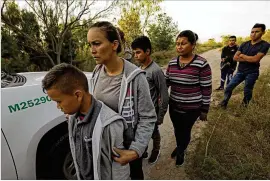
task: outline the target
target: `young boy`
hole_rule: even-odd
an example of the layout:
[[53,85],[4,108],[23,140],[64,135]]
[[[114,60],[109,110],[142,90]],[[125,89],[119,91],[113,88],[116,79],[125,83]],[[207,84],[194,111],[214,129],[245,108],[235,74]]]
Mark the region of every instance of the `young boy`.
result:
[[[150,90],[150,92],[153,104],[154,104],[157,116],[157,121],[152,135],[153,143],[153,149],[150,157],[148,160],[149,163],[152,164],[156,163],[160,154],[160,145],[161,139],[158,127],[160,125],[163,123],[163,119],[165,115],[167,110],[169,97],[168,96],[168,91],[164,74],[162,70],[157,63],[152,60],[150,55],[152,50],[150,41],[148,37],[144,36],[140,36],[133,41],[131,46],[134,52],[134,57],[136,61],[140,64],[140,68],[145,71]],[[144,157],[148,156],[147,152],[145,152]]]
[[88,81],[84,73],[72,65],[62,63],[52,68],[44,78],[42,81],[42,86],[50,98],[57,103],[57,108],[66,114],[70,115],[68,124],[69,138],[71,151],[78,179],[92,180],[105,179],[103,180],[122,179],[129,179],[130,172],[129,169],[129,163],[123,166],[112,159],[114,153],[113,148],[124,149],[123,142],[123,133],[126,126],[125,120],[111,109],[101,102],[96,100],[89,92]]

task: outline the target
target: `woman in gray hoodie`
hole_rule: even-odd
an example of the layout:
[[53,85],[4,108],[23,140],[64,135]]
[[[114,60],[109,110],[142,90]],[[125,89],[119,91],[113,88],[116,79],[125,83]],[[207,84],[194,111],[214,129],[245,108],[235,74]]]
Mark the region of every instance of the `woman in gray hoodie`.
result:
[[125,119],[128,126],[124,133],[124,143],[126,150],[114,149],[120,156],[113,159],[123,165],[130,163],[131,179],[135,179],[140,180],[144,179],[142,168],[142,159],[141,157],[144,152],[146,147],[148,144],[153,132],[156,120],[157,120],[154,106],[152,102],[148,83],[146,79],[145,72],[141,70],[133,64],[119,57],[118,55],[121,51],[121,40],[116,28],[109,22],[104,21],[102,22],[97,22],[90,27],[87,37],[91,52],[97,64],[90,83],[90,91],[95,97],[97,99],[105,103],[109,107],[121,115]]

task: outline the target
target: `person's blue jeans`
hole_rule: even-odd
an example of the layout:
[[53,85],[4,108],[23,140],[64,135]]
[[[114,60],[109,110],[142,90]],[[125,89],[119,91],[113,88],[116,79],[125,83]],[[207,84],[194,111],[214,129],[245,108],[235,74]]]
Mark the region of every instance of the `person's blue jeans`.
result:
[[227,105],[230,98],[235,87],[237,87],[241,82],[245,81],[244,94],[244,98],[242,103],[247,104],[248,104],[252,97],[252,94],[255,83],[258,78],[259,74],[259,71],[254,71],[256,72],[246,72],[248,73],[242,72],[237,72],[236,75],[235,75],[227,86],[224,92],[224,98],[223,102],[226,106]]
[[[221,71],[221,80],[220,87],[224,88],[224,85],[226,81],[226,86],[228,86],[228,85],[232,79],[234,70],[230,68],[226,68],[222,70]],[[227,78],[227,82],[226,80]]]

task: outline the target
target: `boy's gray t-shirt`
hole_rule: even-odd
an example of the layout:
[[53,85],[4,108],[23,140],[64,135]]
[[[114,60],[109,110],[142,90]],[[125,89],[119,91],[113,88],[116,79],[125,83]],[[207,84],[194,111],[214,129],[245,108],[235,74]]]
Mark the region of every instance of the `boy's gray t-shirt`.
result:
[[113,110],[118,113],[118,107],[120,91],[123,74],[122,72],[120,75],[113,76],[109,76],[105,71],[103,67],[100,71],[99,77],[99,81],[97,81],[95,89],[93,94],[96,99],[101,101]]
[[[152,63],[145,68],[144,71],[146,72],[146,76],[149,86],[151,97],[153,103],[155,107],[158,112],[157,119],[161,121],[166,113],[168,105],[168,90],[164,74],[158,64],[153,61],[152,62]],[[161,100],[161,105],[159,105],[159,97]]]

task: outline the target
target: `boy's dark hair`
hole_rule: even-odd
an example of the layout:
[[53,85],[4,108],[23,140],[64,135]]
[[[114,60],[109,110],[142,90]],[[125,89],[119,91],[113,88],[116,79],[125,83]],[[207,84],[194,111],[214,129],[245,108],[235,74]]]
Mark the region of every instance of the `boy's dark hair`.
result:
[[55,66],[45,75],[45,76],[42,81],[42,87],[44,92],[49,89],[54,88],[55,88],[66,94],[72,94],[75,89],[81,88],[86,92],[88,92],[89,88],[88,87],[88,83],[86,75],[80,70],[77,68],[69,64],[63,63],[60,64]]
[[106,33],[106,37],[112,44],[116,39],[119,43],[119,46],[117,48],[117,53],[120,53],[122,50],[122,45],[121,41],[122,42],[119,34],[116,27],[111,24],[110,22],[106,21],[99,21],[101,22],[97,22],[90,26],[90,30],[92,28],[98,28],[105,32]]
[[139,37],[138,37],[133,41],[131,45],[132,49],[136,49],[137,48],[141,49],[145,52],[146,52],[148,48],[150,51],[150,55],[152,51],[152,48],[150,40],[147,36],[141,36]]
[[229,39],[234,38],[236,41],[236,36],[233,35],[229,37]]
[[264,32],[266,28],[265,24],[256,23],[253,27],[254,28],[261,28],[263,32]]
[[195,45],[198,39],[198,35],[190,30],[185,30],[181,32],[180,33],[177,37],[176,40],[181,37],[185,37],[189,39],[187,40],[192,44],[194,45],[194,43]]

